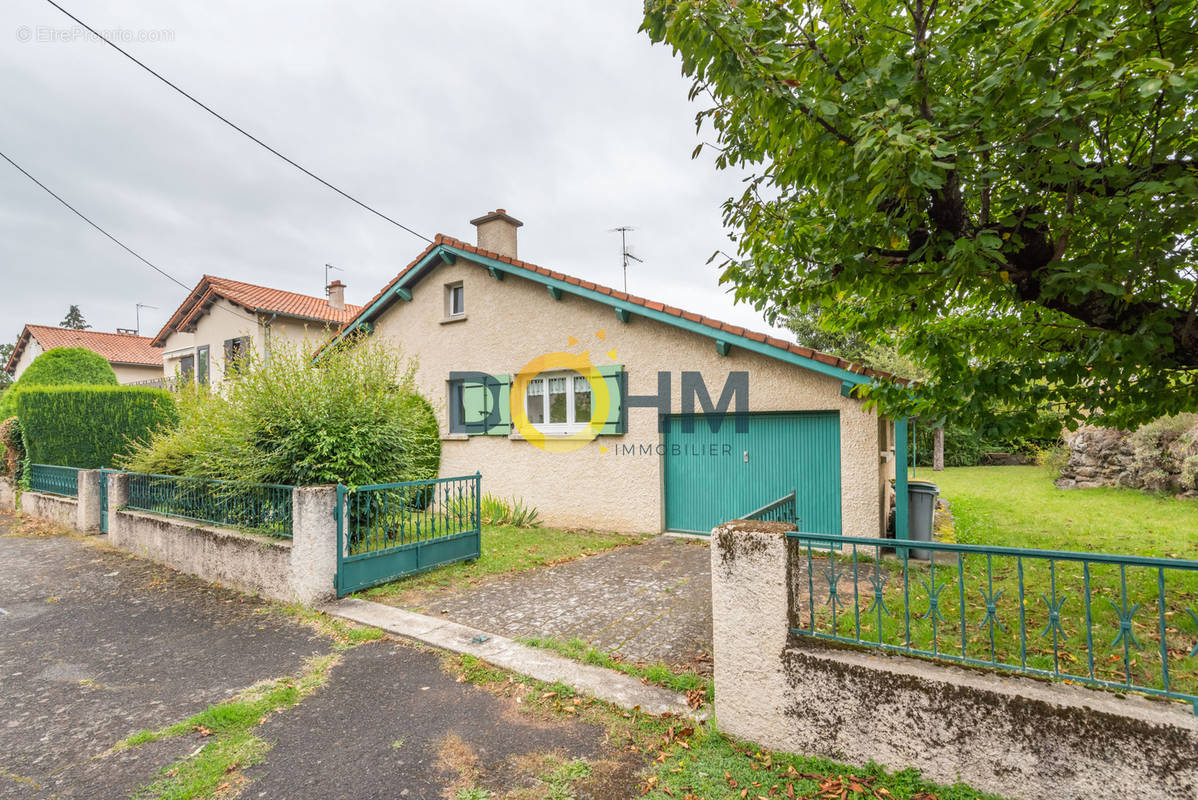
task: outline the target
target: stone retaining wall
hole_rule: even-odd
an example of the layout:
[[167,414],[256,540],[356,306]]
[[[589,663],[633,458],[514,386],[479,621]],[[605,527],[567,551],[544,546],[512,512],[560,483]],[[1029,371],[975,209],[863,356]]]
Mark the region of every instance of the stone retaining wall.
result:
[[1198,720],[1189,706],[978,670],[969,670],[857,648],[827,648],[789,633],[790,593],[785,524],[737,521],[715,529],[711,539],[715,696],[715,718],[724,731],[772,749],[827,757],[859,766],[874,761],[896,771],[914,765],[929,779],[946,784],[962,781],[976,788],[1011,798],[1073,800],[1111,797],[1198,798]]
[[1059,488],[1094,488],[1104,486],[1135,486],[1135,481],[1132,469],[1135,459],[1134,450],[1128,439],[1128,431],[1085,426],[1065,435],[1064,440],[1070,452],[1068,460],[1055,484]]
[[0,477],[0,512],[11,512],[15,511],[15,491],[12,480],[6,477]]

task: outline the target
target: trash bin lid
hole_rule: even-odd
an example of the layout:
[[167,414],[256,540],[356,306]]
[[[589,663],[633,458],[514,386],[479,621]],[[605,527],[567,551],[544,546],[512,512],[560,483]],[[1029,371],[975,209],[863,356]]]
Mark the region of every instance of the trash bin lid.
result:
[[937,485],[928,481],[908,480],[908,491],[917,493],[938,494],[939,490]]

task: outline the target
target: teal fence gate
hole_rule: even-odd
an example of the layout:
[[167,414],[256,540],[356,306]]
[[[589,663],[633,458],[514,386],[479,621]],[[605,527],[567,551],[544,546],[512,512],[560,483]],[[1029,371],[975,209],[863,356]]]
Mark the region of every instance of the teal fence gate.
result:
[[336,580],[337,596],[341,597],[358,590],[455,562],[476,559],[481,555],[481,474],[468,476],[354,487],[338,485],[336,512],[338,558]]

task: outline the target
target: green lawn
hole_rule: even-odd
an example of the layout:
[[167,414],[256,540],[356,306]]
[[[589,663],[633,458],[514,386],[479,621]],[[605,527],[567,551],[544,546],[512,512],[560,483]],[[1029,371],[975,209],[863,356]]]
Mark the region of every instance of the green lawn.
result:
[[1061,490],[1053,486],[1051,472],[1040,466],[950,468],[938,473],[920,469],[918,478],[939,484],[942,496],[949,501],[955,521],[958,541],[964,543],[1198,559],[1198,501],[1173,499],[1120,488]]
[[[829,561],[812,561],[814,607],[804,599],[798,607],[798,626],[846,637],[984,662],[993,662],[1137,687],[1198,694],[1198,659],[1190,654],[1198,639],[1198,572],[1050,559],[941,553],[933,563],[884,558],[878,571],[883,580],[883,603],[875,603],[873,551],[859,550],[857,580],[853,580],[852,550],[845,550],[833,563],[838,571],[837,603],[826,602],[819,593],[828,586]],[[1049,471],[1038,467],[955,468],[918,476],[938,483],[955,519],[955,538],[959,543],[1095,553],[1198,559],[1198,503],[1148,495],[1126,489],[1058,490]]]
[[359,596],[380,602],[398,604],[416,602],[430,593],[473,584],[492,576],[515,573],[563,562],[643,541],[645,537],[641,536],[580,530],[569,531],[545,527],[521,528],[510,526],[484,526],[482,530],[482,556],[472,563],[458,563],[365,590]]

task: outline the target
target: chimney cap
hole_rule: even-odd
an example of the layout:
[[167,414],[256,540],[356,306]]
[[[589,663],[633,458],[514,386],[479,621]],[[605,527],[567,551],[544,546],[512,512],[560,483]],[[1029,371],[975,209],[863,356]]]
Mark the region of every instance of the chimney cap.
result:
[[506,222],[514,227],[521,227],[524,223],[517,219],[507,214],[506,209],[500,208],[489,212],[477,218],[470,220],[470,224],[477,226],[496,220],[501,220]]
[[337,278],[328,284],[329,288],[336,287],[344,287],[345,284]]

